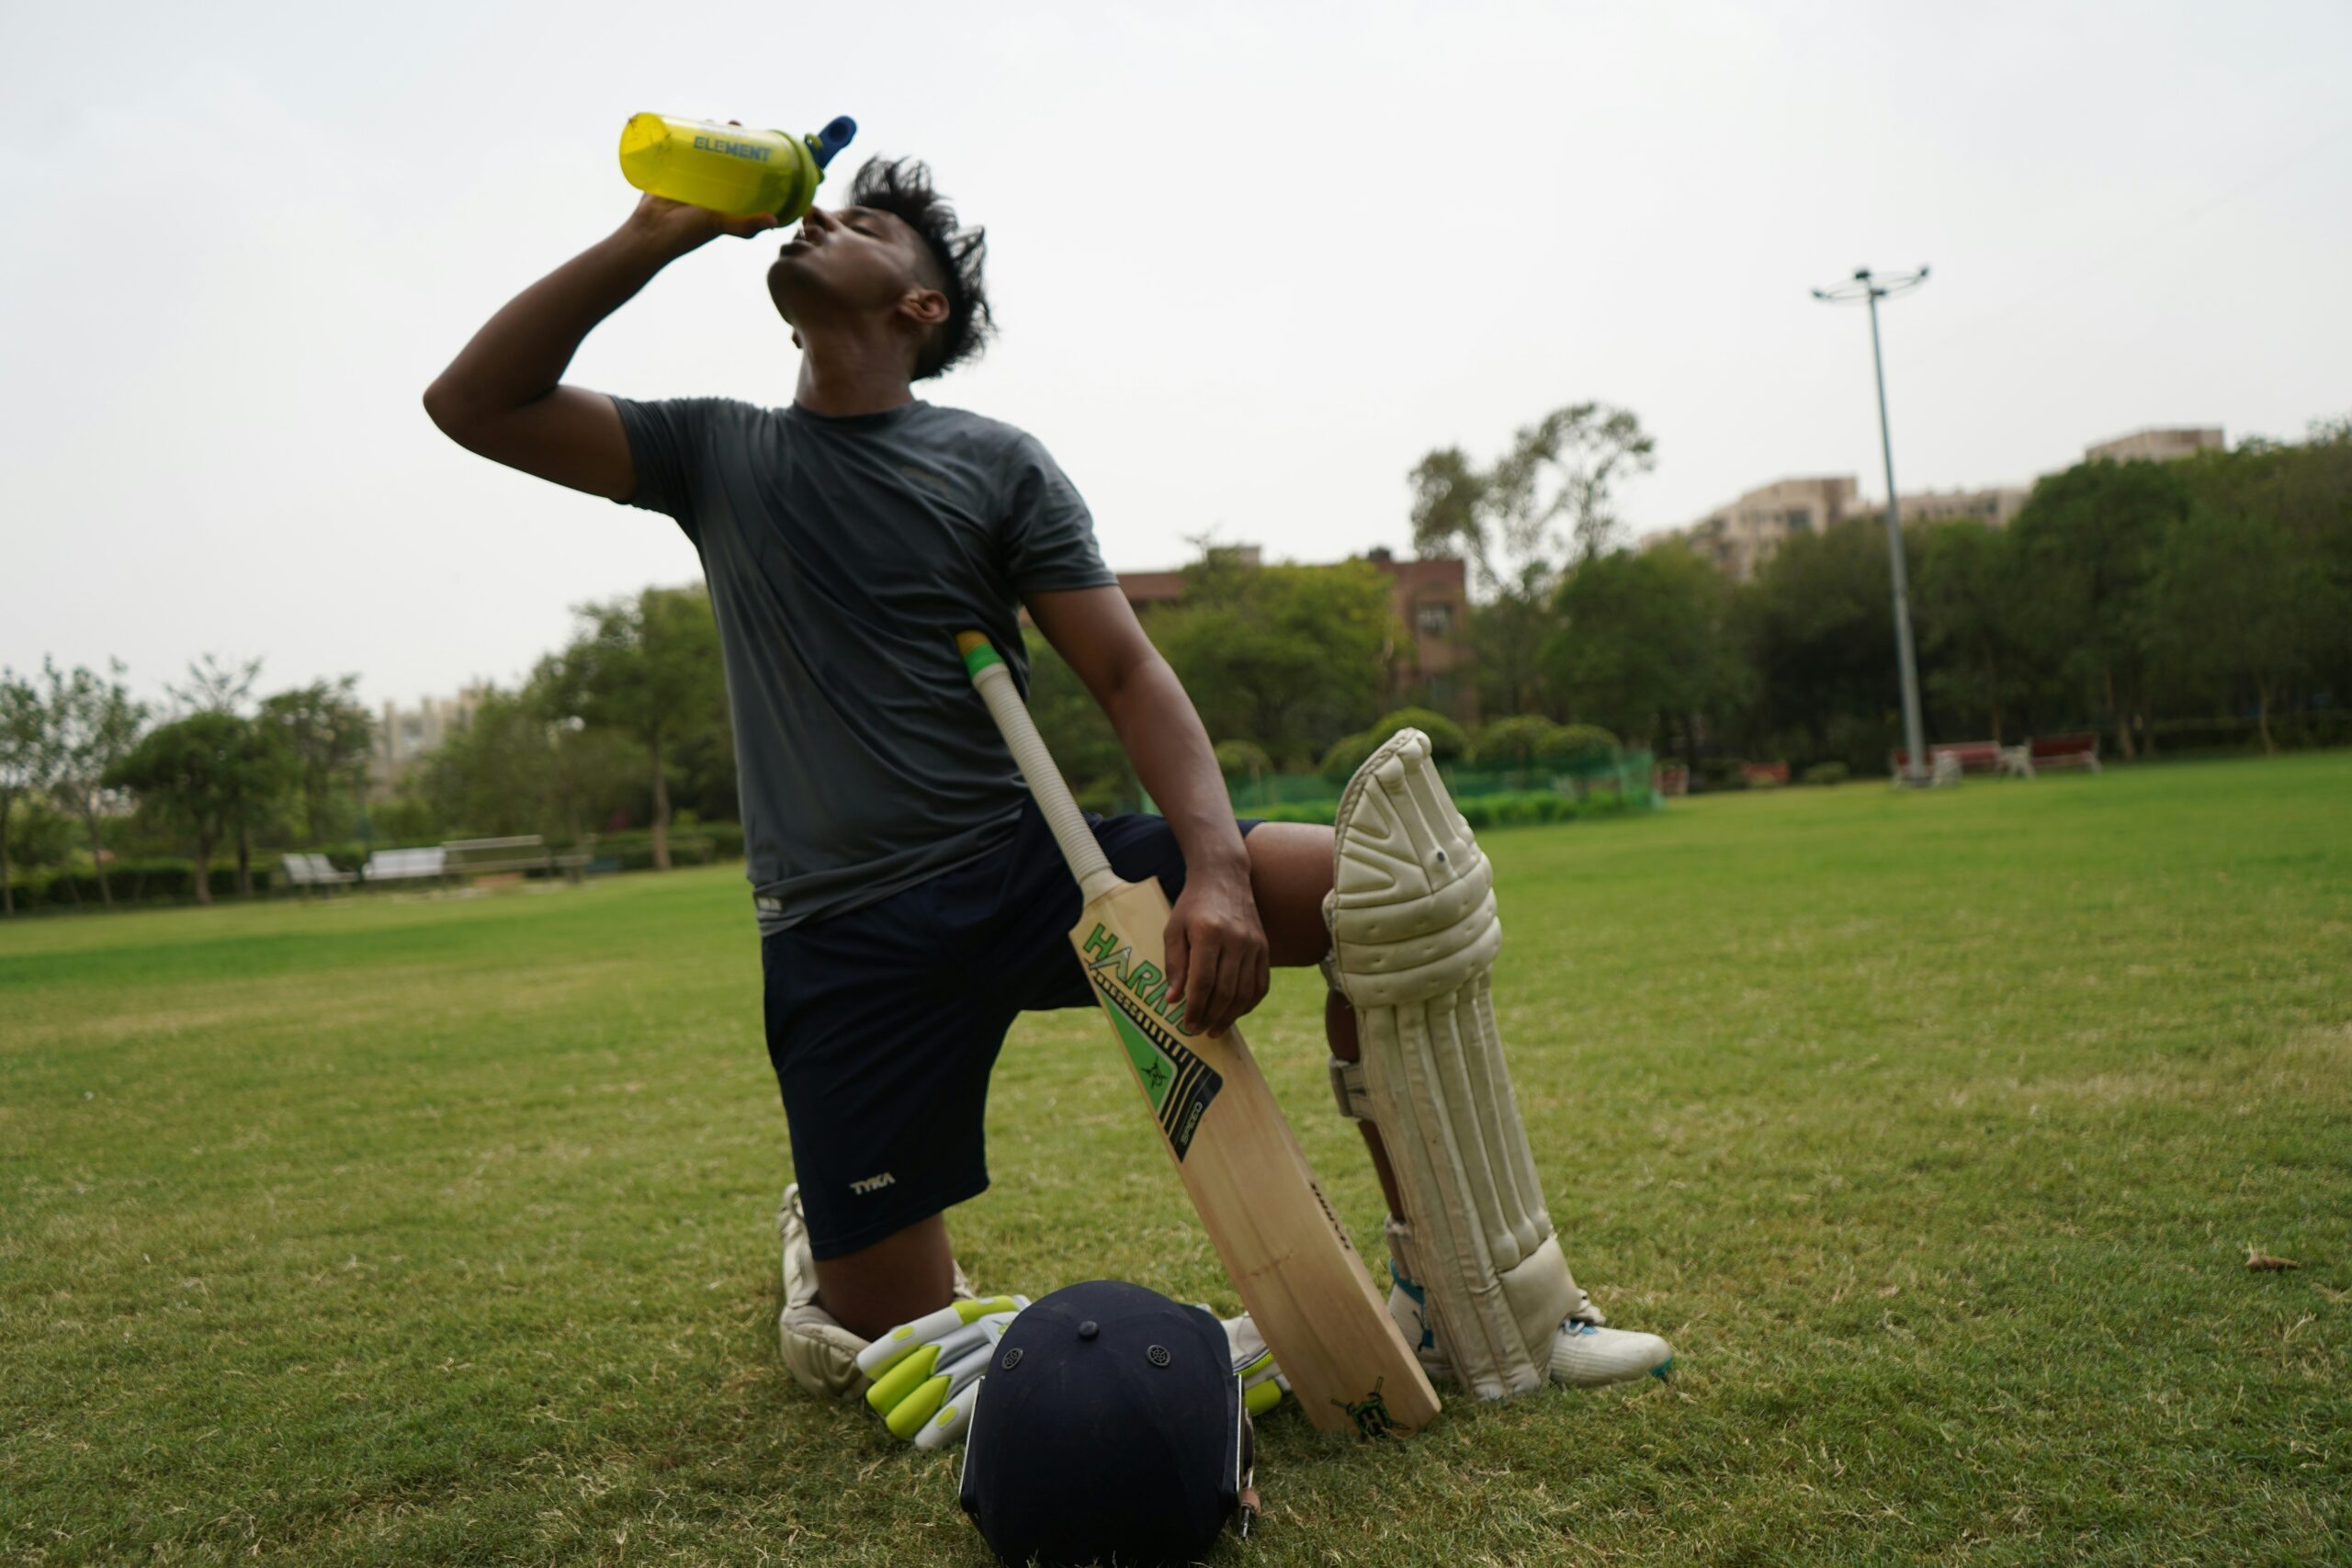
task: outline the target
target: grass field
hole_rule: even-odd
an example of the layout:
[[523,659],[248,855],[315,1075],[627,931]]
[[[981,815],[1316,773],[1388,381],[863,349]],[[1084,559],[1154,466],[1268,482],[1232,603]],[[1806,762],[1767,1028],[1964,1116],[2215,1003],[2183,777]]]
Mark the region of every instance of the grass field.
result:
[[[1263,1426],[1261,1529],[1222,1563],[2311,1562],[2352,1551],[2352,755],[2153,768],[1900,797],[1877,785],[1702,799],[1638,820],[1489,832],[1509,934],[1498,986],[1521,1103],[1574,1267],[1618,1322],[1668,1333],[1679,1354],[1673,1382],[1450,1408],[1424,1435],[1371,1448],[1316,1435],[1294,1410]],[[757,947],[741,878],[722,869],[463,901],[369,899],[0,925],[0,1556],[20,1562],[979,1563],[987,1559],[954,1505],[956,1458],[903,1451],[862,1408],[805,1399],[776,1360],[772,1209],[787,1168],[783,1126],[759,1033]],[[1228,1308],[1233,1302],[1096,1020],[1079,1012],[1024,1020],[1000,1066],[989,1111],[994,1190],[953,1215],[960,1254],[983,1288],[1029,1291],[1110,1274]],[[1289,974],[1250,1031],[1302,1137],[1359,1239],[1376,1237],[1377,1190],[1323,1082],[1319,979]],[[2304,1266],[2250,1274],[2249,1244]]]

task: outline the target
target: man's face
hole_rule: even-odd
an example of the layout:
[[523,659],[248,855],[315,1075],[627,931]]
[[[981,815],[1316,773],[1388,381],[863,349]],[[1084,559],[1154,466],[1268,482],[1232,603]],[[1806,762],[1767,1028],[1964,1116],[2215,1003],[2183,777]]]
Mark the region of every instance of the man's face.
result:
[[897,216],[864,207],[848,207],[835,212],[811,207],[770,268],[767,277],[770,295],[782,317],[797,326],[820,320],[894,310],[910,292],[932,288],[925,276],[928,254],[916,231]]

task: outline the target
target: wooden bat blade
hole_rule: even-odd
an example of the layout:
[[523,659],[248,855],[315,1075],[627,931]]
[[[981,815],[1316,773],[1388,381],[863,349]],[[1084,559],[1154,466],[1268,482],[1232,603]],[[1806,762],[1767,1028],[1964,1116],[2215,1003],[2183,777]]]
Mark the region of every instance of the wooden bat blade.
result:
[[1158,883],[1121,884],[1089,902],[1070,936],[1189,1195],[1227,1272],[1309,1419],[1319,1428],[1376,1434],[1424,1426],[1439,1411],[1438,1398],[1330,1206],[1238,1030],[1216,1039],[1184,1032],[1181,1007],[1170,1007],[1162,938],[1170,908]]

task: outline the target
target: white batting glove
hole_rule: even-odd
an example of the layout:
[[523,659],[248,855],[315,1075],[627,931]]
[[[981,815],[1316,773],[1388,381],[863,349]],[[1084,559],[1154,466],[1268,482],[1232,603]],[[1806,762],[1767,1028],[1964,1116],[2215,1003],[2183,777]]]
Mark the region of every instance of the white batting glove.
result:
[[977,1384],[997,1343],[1016,1314],[1030,1303],[1026,1296],[1007,1295],[953,1302],[949,1306],[894,1328],[868,1345],[856,1358],[859,1371],[874,1381],[865,1398],[895,1436],[927,1450],[948,1446],[964,1436]]

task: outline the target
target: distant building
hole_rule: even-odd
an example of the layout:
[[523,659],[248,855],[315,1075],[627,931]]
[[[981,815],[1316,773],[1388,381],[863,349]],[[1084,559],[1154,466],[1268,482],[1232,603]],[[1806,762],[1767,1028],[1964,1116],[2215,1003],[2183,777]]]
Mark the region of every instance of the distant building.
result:
[[419,763],[454,732],[468,728],[490,688],[477,683],[464,688],[454,697],[424,697],[413,709],[404,709],[388,699],[375,734],[369,777],[369,797],[379,800],[390,797]]
[[1823,476],[1784,479],[1748,492],[1688,526],[1652,535],[1642,542],[1646,548],[1676,541],[1709,559],[1736,579],[1745,581],[1788,538],[1800,534],[1825,532],[1857,513],[1857,484],[1852,476]]
[[2226,445],[2222,427],[2148,427],[2086,448],[2085,461],[2106,459],[2120,462],[2135,460],[2165,461],[2188,456],[2201,450],[2222,450]]
[[1398,561],[1386,547],[1374,547],[1365,557],[1392,578],[1392,604],[1411,639],[1398,649],[1391,665],[1390,698],[1397,705],[1423,705],[1442,713],[1471,728],[1480,722],[1479,701],[1467,634],[1469,609],[1465,563],[1456,557],[1431,557]]
[[[1823,531],[1850,518],[1884,519],[1883,506],[1858,502],[1856,479],[1849,476],[1786,479],[1753,491],[1688,526],[1654,533],[1640,541],[1645,548],[1678,543],[1691,549],[1744,581],[1791,536]],[[2024,509],[2031,486],[1999,485],[1901,495],[1899,511],[1905,524],[1975,519],[2004,528]],[[2148,427],[2086,448],[2085,460],[2168,460],[2225,446],[2222,427]]]
[[[1393,705],[1426,705],[1473,728],[1479,722],[1478,700],[1467,636],[1469,604],[1465,564],[1458,558],[1438,557],[1399,561],[1386,547],[1375,547],[1364,558],[1390,577],[1392,606],[1396,619],[1408,631],[1409,639],[1394,650],[1389,671],[1389,699]],[[1119,585],[1136,609],[1180,601],[1186,586],[1182,570],[1120,572]],[[1262,553],[1256,545],[1218,547],[1234,563],[1254,569],[1261,564]]]
[[[1900,497],[1900,516],[1905,524],[1968,519],[1981,521],[1994,527],[2005,527],[2018,514],[2031,493],[2029,486],[1998,486],[1983,488],[1909,493]],[[1883,521],[1883,509],[1870,508],[1861,513]]]

